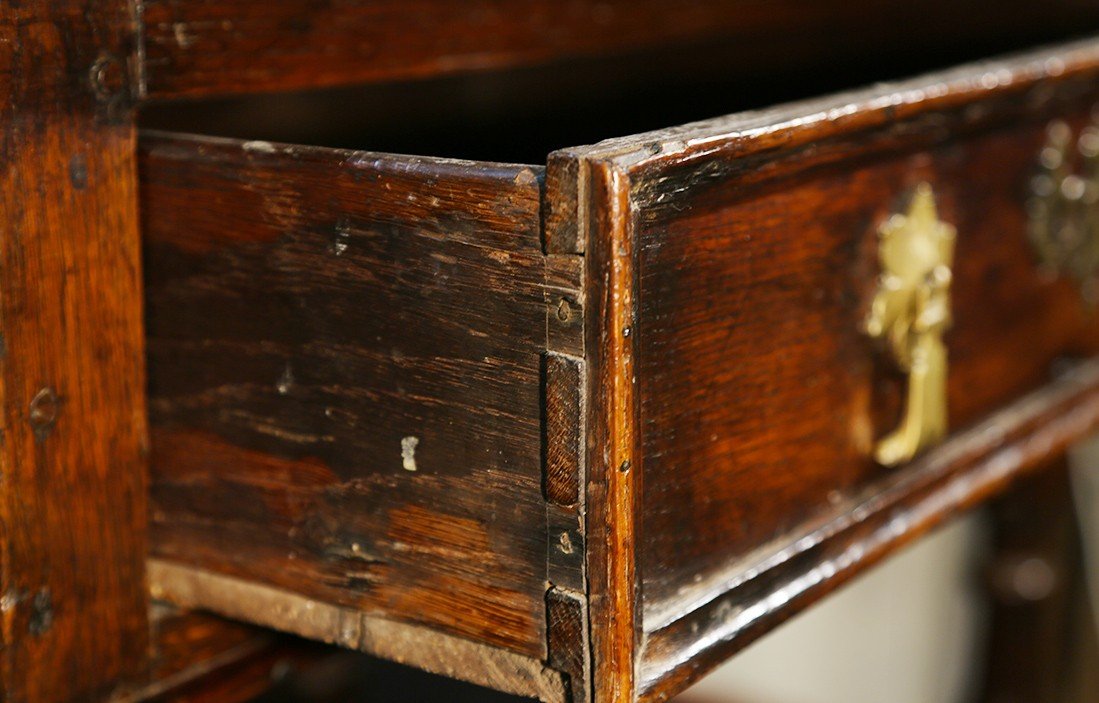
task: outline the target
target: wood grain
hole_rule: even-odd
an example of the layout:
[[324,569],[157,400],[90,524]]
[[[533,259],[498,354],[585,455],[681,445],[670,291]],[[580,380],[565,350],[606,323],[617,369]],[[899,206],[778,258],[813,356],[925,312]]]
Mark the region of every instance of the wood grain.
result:
[[289,90],[510,67],[586,56],[648,51],[657,54],[708,42],[737,48],[726,61],[727,71],[749,74],[771,71],[778,67],[867,55],[879,56],[905,49],[930,53],[955,47],[962,42],[1032,42],[1097,26],[1099,13],[1087,4],[1064,0],[1035,3],[1025,0],[1005,0],[992,13],[978,0],[928,0],[916,6],[875,0],[813,2],[808,0],[702,0],[686,4],[656,0],[462,0],[357,0],[335,3],[321,1],[266,3],[255,0],[143,0],[142,7],[146,91],[153,99],[273,90]]
[[548,538],[546,611],[548,664],[565,675],[568,699],[573,703],[592,700],[591,643],[587,595],[586,496],[587,466],[587,365],[584,357],[586,324],[585,260],[578,256],[551,254],[547,256],[547,333],[543,383],[544,427],[544,457],[543,464]]
[[[154,603],[150,613],[152,664],[150,678],[158,695],[183,683],[202,678],[206,674],[222,666],[239,661],[269,648],[280,639],[277,635],[261,628],[233,622],[205,613],[183,610],[160,603]],[[147,697],[152,691],[147,689],[141,697]]]
[[268,585],[316,600],[408,622],[537,657],[545,657],[546,509],[543,496],[541,368],[547,335],[547,278],[560,285],[566,276],[548,274],[539,235],[539,173],[534,168],[147,134],[140,149],[146,238],[150,385],[153,432],[153,553],[159,558]]
[[552,353],[546,355],[545,376],[546,395],[545,400],[546,427],[545,446],[545,489],[547,500],[559,506],[576,506],[580,499],[582,474],[581,465],[583,444],[585,439],[583,423],[584,375],[583,360]]
[[207,701],[221,703],[244,703],[269,690],[280,672],[313,663],[332,653],[332,648],[282,635],[257,627],[230,621],[201,612],[181,610],[161,603],[154,603],[150,610],[150,637],[149,666],[146,680],[129,684],[116,690],[111,697],[112,703],[134,703],[150,701]]
[[587,278],[589,313],[586,319],[588,359],[588,401],[589,412],[587,452],[588,475],[586,505],[588,597],[591,625],[593,695],[596,701],[633,701],[636,693],[635,666],[641,631],[637,584],[635,528],[639,494],[635,435],[633,345],[631,337],[633,296],[635,289],[632,243],[628,223],[628,183],[621,172],[604,164],[581,164],[591,185],[586,231],[590,232]]
[[591,700],[589,630],[587,619],[587,603],[583,592],[552,588],[547,593],[547,616],[549,655],[548,663],[555,669],[567,675],[568,699],[569,703],[578,703]]
[[154,559],[149,564],[153,591],[183,605],[204,607],[269,627],[291,630],[307,637],[370,653],[396,662],[509,693],[537,698],[548,703],[565,703],[566,685],[561,673],[537,659],[469,639],[327,603],[257,583]]
[[144,572],[146,511],[144,371],[135,149],[128,68],[135,44],[129,3],[61,0],[6,3],[0,10],[0,210],[3,214],[0,236],[0,422],[3,435],[0,462],[0,699],[17,703],[100,699],[122,682],[141,679],[145,670],[148,633]]
[[[958,228],[949,391],[952,426],[965,428],[996,407],[1042,385],[1059,356],[1090,356],[1099,351],[1099,328],[1075,285],[1040,273],[1027,241],[1024,204],[1047,120],[1056,114],[1081,126],[1098,96],[1099,50],[1091,40],[1014,58],[964,67],[891,85],[564,150],[550,157],[546,200],[576,209],[577,230],[552,231],[569,217],[546,218],[547,240],[555,250],[583,250],[589,258],[589,299],[615,310],[590,315],[591,433],[588,546],[596,683],[604,700],[665,699],[726,655],[861,568],[1035,460],[1015,460],[1005,475],[963,480],[961,494],[924,504],[915,492],[910,498],[921,518],[884,524],[872,548],[852,534],[829,535],[826,549],[839,560],[867,551],[842,565],[798,548],[821,527],[862,514],[861,497],[886,494],[892,478],[868,459],[873,441],[897,421],[901,379],[860,330],[877,277],[877,224],[903,207],[916,183],[930,181],[938,195],[941,217]],[[631,493],[615,495],[605,457],[630,450]],[[1092,428],[1089,410],[1081,409],[1073,438]],[[599,296],[618,283],[612,303]],[[1004,467],[975,467],[978,477]],[[620,282],[615,271],[633,271]]]

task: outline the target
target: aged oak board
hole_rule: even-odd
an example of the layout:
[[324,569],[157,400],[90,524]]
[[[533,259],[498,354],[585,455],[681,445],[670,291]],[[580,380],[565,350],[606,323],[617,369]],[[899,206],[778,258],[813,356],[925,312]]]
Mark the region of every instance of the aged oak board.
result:
[[14,703],[100,699],[145,676],[148,634],[145,574],[146,477],[145,464],[147,446],[138,203],[132,98],[135,92],[128,68],[137,46],[129,3],[37,0],[0,6],[0,213],[0,511],[0,699]]
[[260,0],[142,0],[137,3],[142,23],[142,88],[149,99],[173,99],[268,91],[287,91],[501,69],[590,58],[648,54],[661,60],[681,51],[716,49],[724,74],[765,75],[781,68],[798,68],[820,62],[890,56],[902,51],[947,52],[966,42],[990,47],[1021,46],[1097,26],[1099,10],[1073,0],[1001,0],[994,13],[981,0],[926,0],[918,5],[872,0],[698,0],[688,3],[647,0],[351,0],[336,3],[313,0],[271,3]]

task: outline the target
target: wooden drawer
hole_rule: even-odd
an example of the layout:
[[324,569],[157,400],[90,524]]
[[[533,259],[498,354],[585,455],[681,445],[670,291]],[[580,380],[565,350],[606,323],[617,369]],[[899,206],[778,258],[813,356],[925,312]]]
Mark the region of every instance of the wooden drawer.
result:
[[[545,167],[462,161],[153,133],[142,135],[141,164],[145,224],[153,495],[151,580],[161,596],[542,699],[659,700],[902,544],[995,490],[1099,425],[1099,366],[1085,360],[1099,352],[1092,273],[1078,277],[1038,260],[1027,215],[1044,222],[1035,179],[1055,156],[1047,140],[1071,130],[1070,153],[1099,102],[1099,43],[1093,40],[850,93],[554,152]],[[954,236],[946,393],[951,434],[910,462],[885,468],[873,459],[875,441],[897,424],[908,390],[897,365],[864,330],[881,275],[879,230],[926,189]],[[1087,231],[1088,207],[1048,197],[1045,204]],[[1085,164],[1064,191],[1087,185]]]

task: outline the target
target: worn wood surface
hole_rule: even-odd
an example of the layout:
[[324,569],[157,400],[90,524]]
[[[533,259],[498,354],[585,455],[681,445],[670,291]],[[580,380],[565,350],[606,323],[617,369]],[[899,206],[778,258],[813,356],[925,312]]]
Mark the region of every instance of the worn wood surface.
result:
[[539,176],[537,169],[321,149],[147,135],[141,153],[146,242],[151,419],[153,429],[152,552],[159,558],[268,585],[309,598],[439,630],[542,659],[546,655],[545,602],[548,551],[542,469],[542,368],[549,314],[572,274],[546,265],[539,237]]
[[635,596],[637,478],[633,412],[635,383],[630,334],[634,290],[631,243],[628,228],[628,184],[615,170],[580,164],[587,173],[585,180],[592,187],[588,226],[592,234],[586,272],[588,308],[586,341],[588,368],[587,506],[586,527],[588,590],[591,630],[593,695],[596,701],[628,701],[634,699],[634,669],[640,632],[638,602]]
[[570,703],[578,703],[591,700],[590,685],[590,646],[587,605],[584,590],[577,591],[553,588],[547,592],[547,617],[549,656],[548,663],[555,669],[565,674]]
[[[592,418],[610,433],[591,432],[588,544],[596,683],[604,700],[663,699],[740,646],[903,542],[1036,460],[1041,448],[1029,445],[1019,458],[971,456],[988,464],[947,463],[942,489],[885,499],[898,476],[921,476],[921,466],[890,474],[868,460],[872,441],[896,424],[901,379],[860,330],[877,279],[877,224],[904,206],[913,186],[928,180],[937,194],[942,218],[958,227],[949,389],[952,426],[965,427],[996,407],[1045,382],[1056,358],[1099,351],[1099,328],[1074,283],[1042,274],[1026,239],[1024,205],[1048,118],[1057,114],[1082,125],[1096,97],[1099,49],[1090,41],[1013,59],[963,68],[898,84],[561,151],[549,160],[547,200],[575,210],[578,231],[556,228],[569,217],[546,219],[552,251],[587,250],[591,311],[601,299],[608,311],[588,314]],[[611,476],[607,458],[616,452],[614,463],[630,460],[631,487],[621,492],[623,472]],[[1076,438],[1094,425],[1086,407],[1069,423]],[[820,530],[847,520],[875,527],[820,535]],[[868,495],[882,499],[865,524]]]
[[0,331],[0,430],[0,698],[13,703],[88,700],[105,696],[120,683],[140,678],[146,665],[147,613],[144,574],[146,509],[144,455],[146,439],[135,147],[128,69],[134,47],[129,3],[67,1],[7,3],[0,9],[0,148],[3,157],[0,172]]
[[582,283],[585,262],[582,257],[571,255],[547,255],[546,325],[547,333],[543,374],[543,452],[544,492],[546,501],[547,569],[546,615],[548,664],[564,674],[568,700],[574,703],[591,700],[591,668],[589,615],[587,607],[586,538],[587,371],[584,334],[586,296]]
[[541,660],[492,645],[421,626],[375,616],[357,609],[335,605],[259,583],[254,579],[244,580],[152,558],[149,565],[153,593],[185,606],[206,608],[268,627],[292,631],[306,637],[369,653],[393,661],[501,691],[535,698],[550,703],[565,702],[566,683],[561,673]]
[[647,51],[680,51],[686,46],[709,42],[735,48],[725,62],[728,70],[746,74],[773,71],[776,67],[917,49],[925,53],[951,49],[963,41],[991,43],[1046,40],[1057,32],[1080,32],[1097,25],[1099,10],[1071,0],[1005,0],[992,12],[979,0],[931,0],[915,5],[874,0],[813,2],[808,0],[704,0],[688,3],[653,0],[519,0],[357,0],[335,3],[317,1],[266,3],[255,0],[143,0],[142,7],[146,89],[149,96],[159,98],[321,87],[367,81],[404,79],[465,71],[492,69],[584,56]]
[[[545,446],[545,493],[548,501],[561,506],[573,506],[579,502],[581,493],[581,473],[582,447],[585,437],[583,429],[584,365],[581,359],[558,354],[547,354],[545,370],[545,423],[546,427]],[[572,315],[571,306],[563,299],[556,303],[555,309],[550,311],[553,315]]]

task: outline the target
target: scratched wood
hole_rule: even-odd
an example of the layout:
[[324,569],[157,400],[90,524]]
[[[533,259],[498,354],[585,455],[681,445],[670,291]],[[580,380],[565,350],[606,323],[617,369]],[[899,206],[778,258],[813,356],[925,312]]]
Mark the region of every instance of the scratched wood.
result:
[[130,81],[126,68],[135,45],[128,2],[65,1],[6,3],[0,9],[0,213],[0,430],[0,692],[0,699],[14,703],[101,699],[124,682],[141,679],[146,665],[147,625],[144,577],[146,509],[144,463],[146,440],[135,147]]
[[542,659],[545,655],[546,515],[542,484],[541,357],[546,344],[546,273],[539,232],[539,170],[533,168],[149,134],[141,141],[142,191],[145,213],[151,420],[153,425],[152,554],[170,561],[257,582],[362,612],[419,624]]
[[[943,218],[959,230],[954,277],[954,327],[946,339],[950,353],[949,402],[953,427],[967,427],[998,406],[1046,383],[1057,358],[1099,353],[1099,327],[1075,284],[1040,271],[1026,238],[1025,199],[1049,118],[1056,115],[1082,127],[1098,97],[1099,47],[1091,41],[990,64],[969,66],[909,82],[560,151],[549,161],[547,238],[553,251],[588,251],[592,433],[589,437],[588,566],[597,698],[661,700],[790,614],[1006,477],[960,460],[934,479],[962,475],[949,497],[911,483],[887,500],[899,477],[929,476],[926,464],[890,474],[869,460],[872,442],[896,424],[902,380],[861,330],[877,278],[877,225],[904,206],[918,182],[933,184]],[[1081,437],[1095,419],[1086,413],[1070,434]],[[1004,472],[1009,476],[1029,465],[1017,457]],[[829,532],[849,519],[861,527]]]
[[317,0],[272,3],[255,0],[143,0],[142,5],[145,86],[150,97],[159,98],[309,88],[502,68],[588,56],[649,52],[674,53],[705,42],[728,47],[724,71],[758,76],[774,69],[853,57],[884,56],[907,48],[931,55],[967,44],[1018,46],[1097,26],[1099,11],[1087,4],[1069,0],[1001,0],[994,13],[980,0],[929,0],[916,4],[871,0],[783,0],[699,0],[689,3],[669,3],[662,0],[470,0],[356,0],[334,3]]

